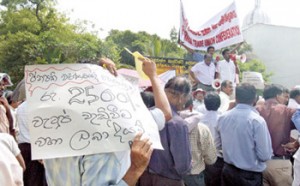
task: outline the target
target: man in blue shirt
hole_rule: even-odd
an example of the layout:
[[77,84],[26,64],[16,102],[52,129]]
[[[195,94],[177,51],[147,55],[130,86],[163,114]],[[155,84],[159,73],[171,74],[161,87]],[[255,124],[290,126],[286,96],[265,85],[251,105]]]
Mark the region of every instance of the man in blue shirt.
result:
[[223,150],[224,166],[222,172],[222,185],[231,186],[241,185],[239,186],[263,185],[263,180],[262,173],[266,167],[266,161],[271,159],[272,153],[271,138],[265,121],[258,113],[253,106],[256,99],[256,92],[255,87],[249,84],[243,84],[236,88],[236,98],[237,106],[231,110],[224,113],[219,119],[216,128],[217,132],[216,137],[216,146],[218,150]]

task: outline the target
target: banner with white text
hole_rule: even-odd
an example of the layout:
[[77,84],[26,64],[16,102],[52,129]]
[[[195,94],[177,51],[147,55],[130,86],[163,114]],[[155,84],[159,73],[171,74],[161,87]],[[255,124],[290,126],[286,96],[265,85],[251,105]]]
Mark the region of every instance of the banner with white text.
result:
[[61,157],[85,155],[99,153],[123,151],[129,149],[133,139],[137,132],[142,132],[144,137],[148,137],[153,142],[153,148],[162,149],[158,129],[153,118],[143,102],[138,89],[121,76],[115,77],[101,67],[96,65],[86,64],[62,64],[60,65],[34,65],[25,67],[25,72],[26,92],[28,104],[28,120],[33,159],[43,159]]
[[214,46],[216,50],[238,43],[243,42],[243,38],[239,23],[238,15],[237,15],[235,2],[234,2],[216,15],[204,24],[197,30],[192,30],[189,25],[188,19],[185,15],[185,12],[181,1],[181,14],[179,38],[180,42],[189,48],[196,50],[201,50],[206,51],[208,46]]

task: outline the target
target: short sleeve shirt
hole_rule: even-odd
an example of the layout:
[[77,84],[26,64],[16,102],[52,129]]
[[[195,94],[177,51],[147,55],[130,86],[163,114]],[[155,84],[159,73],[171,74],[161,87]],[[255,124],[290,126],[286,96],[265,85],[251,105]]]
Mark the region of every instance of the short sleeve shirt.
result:
[[212,63],[209,64],[211,65],[208,65],[204,62],[200,62],[202,63],[198,63],[191,68],[191,70],[195,75],[198,80],[202,83],[206,85],[211,85],[214,79],[215,74],[216,70],[215,65]]
[[232,60],[231,59],[228,63],[226,60],[222,60],[217,63],[217,71],[220,75],[220,77],[221,81],[228,80],[232,82],[233,84],[234,85],[235,85],[236,69],[236,68]]

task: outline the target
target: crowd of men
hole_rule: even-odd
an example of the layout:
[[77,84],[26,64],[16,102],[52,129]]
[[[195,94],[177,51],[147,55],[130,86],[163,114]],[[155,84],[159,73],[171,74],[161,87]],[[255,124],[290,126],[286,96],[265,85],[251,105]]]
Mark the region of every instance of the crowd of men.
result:
[[[213,58],[214,48],[209,46],[208,53],[203,56],[203,60],[191,68],[190,77],[180,76],[173,77],[162,87],[157,75],[155,62],[146,58],[141,59],[143,63],[143,70],[150,80],[152,85],[152,92],[141,92],[144,101],[159,128],[160,139],[164,150],[152,149],[150,140],[142,137],[141,133],[136,134],[131,149],[126,151],[41,160],[31,160],[30,136],[27,119],[28,111],[28,106],[25,96],[19,100],[9,96],[3,91],[7,86],[11,86],[10,77],[6,74],[0,74],[0,165],[0,185],[105,185],[174,186],[215,185],[234,186],[239,185],[246,186],[259,185],[282,186],[300,186],[300,156],[298,139],[291,137],[291,130],[300,130],[300,96],[300,90],[296,89],[291,90],[287,98],[287,89],[280,85],[266,85],[262,98],[258,96],[255,87],[249,84],[237,84],[238,64],[229,58],[230,51],[226,49],[222,51],[224,60],[218,61]],[[110,59],[102,58],[99,65],[104,65],[113,75],[117,75],[115,65]],[[216,79],[220,79],[220,87],[212,86]],[[293,154],[295,159],[291,162]]]

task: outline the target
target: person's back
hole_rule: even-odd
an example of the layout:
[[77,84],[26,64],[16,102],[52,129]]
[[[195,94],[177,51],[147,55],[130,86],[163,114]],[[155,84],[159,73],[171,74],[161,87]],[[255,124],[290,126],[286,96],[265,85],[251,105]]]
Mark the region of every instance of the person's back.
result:
[[[223,153],[223,157],[226,162],[234,165],[241,169],[259,172],[261,172],[266,168],[264,161],[268,160],[268,156],[261,157],[257,154],[256,150],[258,143],[256,141],[261,134],[255,132],[260,132],[260,128],[267,132],[266,124],[263,118],[256,113],[254,109],[249,106],[242,104],[238,104],[235,108],[223,114],[219,119],[218,130],[222,131],[221,136]],[[262,145],[258,148],[267,148],[269,144],[259,144]],[[268,139],[260,139],[263,141],[268,141]],[[260,136],[268,138],[270,136]],[[255,168],[253,167],[258,166]]]
[[[242,185],[246,186],[255,185],[262,185],[262,173],[266,167],[266,161],[270,159],[272,155],[271,140],[266,123],[262,117],[257,112],[253,106],[256,99],[256,91],[253,85],[243,84],[237,87],[236,92],[236,98],[238,105],[231,110],[226,112],[219,118],[217,126],[217,135],[216,144],[218,150],[222,149],[225,164],[222,173],[222,183],[226,185]],[[252,181],[247,180],[249,176],[253,177]]]
[[192,95],[185,105],[186,110],[180,112],[180,116],[186,121],[188,125],[189,135],[189,140],[191,145],[192,161],[192,168],[188,175],[186,175],[183,177],[186,186],[194,186],[192,185],[205,186],[204,179],[204,170],[207,165],[213,164],[216,160],[216,151],[213,138],[211,133],[208,127],[202,123],[199,122],[201,116],[198,112],[193,112],[193,102]]
[[[189,148],[189,144],[184,143],[187,141],[188,143],[188,132],[187,123],[175,112],[173,112],[173,118],[167,122],[164,129],[160,133],[161,140],[164,150],[154,150],[149,164],[149,168],[153,171],[158,174],[174,180],[179,180],[189,171],[190,167],[190,163],[191,157],[188,157],[190,149]],[[180,154],[186,154],[187,157],[181,157]],[[179,130],[181,132],[175,132]],[[179,148],[181,149],[178,153]]]

